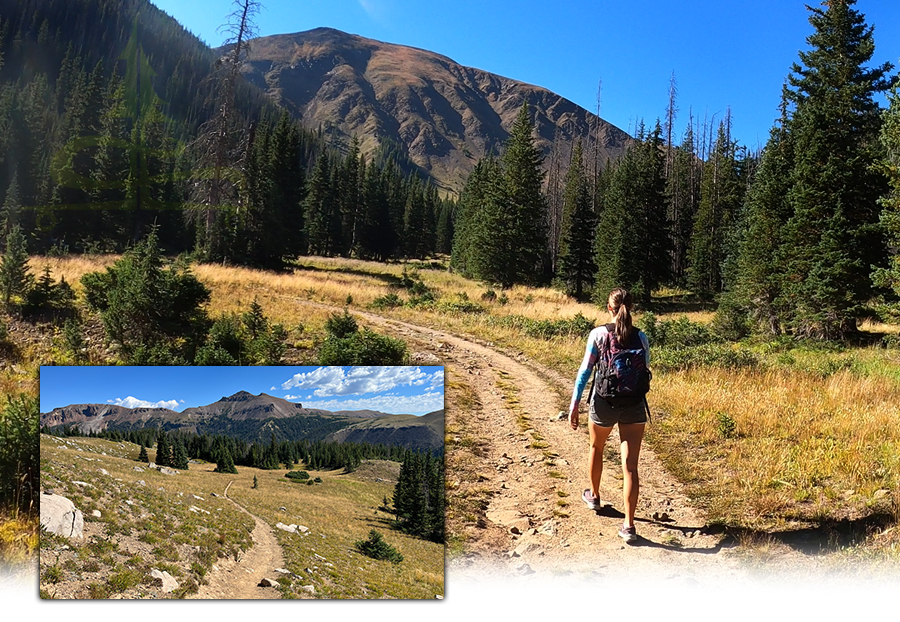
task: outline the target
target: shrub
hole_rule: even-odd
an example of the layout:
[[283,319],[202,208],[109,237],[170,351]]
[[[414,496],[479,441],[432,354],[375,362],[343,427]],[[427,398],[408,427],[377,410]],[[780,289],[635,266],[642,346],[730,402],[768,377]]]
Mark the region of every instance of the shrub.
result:
[[168,362],[156,349],[161,347],[171,352],[188,349],[185,342],[205,337],[208,327],[208,319],[202,307],[209,299],[210,292],[190,271],[186,265],[180,262],[166,268],[158,247],[155,231],[151,231],[147,238],[125,253],[123,257],[103,272],[87,273],[81,280],[89,306],[99,312],[108,338],[119,345],[128,359],[141,348],[141,356],[129,362],[137,364],[155,364],[174,363],[183,358],[176,355],[170,356]]
[[329,335],[339,339],[347,337],[357,332],[359,328],[357,322],[354,317],[345,310],[342,315],[332,313],[326,321],[325,328]]
[[641,328],[648,338],[652,347],[668,346],[679,348],[709,344],[722,341],[707,325],[692,322],[685,316],[672,320],[659,321],[652,313],[646,313],[642,319]]
[[403,365],[407,360],[407,348],[403,341],[383,335],[364,329],[343,338],[339,338],[332,335],[325,339],[319,351],[319,364],[324,365]]
[[62,317],[70,317],[74,314],[75,292],[63,277],[57,284],[52,280],[50,267],[45,267],[41,275],[34,284],[28,287],[24,294],[24,301],[21,309],[23,317],[30,318],[46,318],[55,320]]
[[4,408],[0,415],[0,485],[0,510],[27,511],[33,507],[37,499],[37,490],[39,483],[39,409],[37,397],[21,396],[6,396]]
[[652,350],[653,354],[652,366],[655,370],[666,371],[685,370],[698,367],[709,366],[730,369],[748,368],[757,366],[759,361],[756,355],[749,351],[722,344],[705,344],[703,345],[679,348],[671,348],[665,347]]
[[391,293],[385,295],[374,299],[370,306],[376,309],[395,308],[403,305],[403,302],[396,293],[391,292]]
[[394,563],[399,563],[403,561],[403,557],[396,548],[384,541],[383,536],[373,528],[369,534],[368,540],[355,542],[354,546],[357,551],[365,555],[378,560],[385,560]]
[[309,479],[310,475],[305,471],[291,471],[287,473],[284,476],[290,479],[298,481],[303,481]]

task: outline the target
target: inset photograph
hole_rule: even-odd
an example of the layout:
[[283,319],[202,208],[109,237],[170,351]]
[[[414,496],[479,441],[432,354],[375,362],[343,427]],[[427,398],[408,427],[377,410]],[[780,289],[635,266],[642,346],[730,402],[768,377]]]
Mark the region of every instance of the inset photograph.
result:
[[444,368],[438,366],[328,367],[41,367],[40,372],[40,597],[44,599],[440,599],[444,598]]

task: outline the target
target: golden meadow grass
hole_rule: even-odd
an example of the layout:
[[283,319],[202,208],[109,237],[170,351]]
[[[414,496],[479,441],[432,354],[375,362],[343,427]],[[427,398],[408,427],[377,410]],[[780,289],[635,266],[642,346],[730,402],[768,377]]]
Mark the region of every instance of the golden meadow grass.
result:
[[[208,534],[224,542],[222,556],[229,547],[246,548],[253,520],[221,496],[230,482],[227,495],[271,526],[285,553],[285,567],[299,577],[291,589],[281,589],[284,596],[303,594],[302,586],[312,585],[318,598],[413,598],[432,599],[443,592],[444,547],[389,529],[389,514],[378,509],[393,492],[393,484],[386,480],[399,474],[397,465],[373,465],[367,460],[356,473],[307,470],[312,478],[320,477],[323,482],[310,486],[287,481],[284,469],[269,471],[239,466],[237,475],[214,473],[212,463],[193,464],[175,477],[152,472],[134,473],[139,447],[131,443],[84,438],[61,439],[42,435],[42,475],[45,485],[74,500],[85,512],[86,520],[104,524],[104,533],[76,546],[78,557],[63,564],[50,543],[41,556],[42,589],[52,596],[55,584],[47,579],[57,566],[69,581],[79,582],[85,590],[90,581],[99,581],[101,598],[117,592],[104,578],[113,571],[131,570],[144,581],[151,565],[168,564],[183,586],[202,581],[217,555],[204,557],[185,546],[197,544]],[[405,556],[401,564],[373,560],[355,551],[353,542],[366,539],[374,527]],[[154,546],[154,559],[130,560],[123,547],[110,551],[96,549],[101,543],[130,528],[131,536]],[[311,531],[306,537],[273,528],[277,523],[305,525]],[[135,516],[120,517],[113,508],[124,508],[128,499],[133,501]],[[212,513],[193,513],[186,510],[193,504]],[[91,486],[83,488],[70,482],[73,478],[87,481]],[[103,518],[94,519],[89,516],[92,509],[102,509]],[[132,484],[137,479],[146,480],[146,487]],[[136,598],[139,587],[125,593]],[[98,475],[102,466],[110,475]],[[178,546],[170,551],[169,540]]]
[[[762,527],[796,519],[856,517],[893,503],[891,512],[897,512],[900,477],[900,411],[900,350],[858,347],[837,353],[765,346],[756,349],[761,362],[759,368],[741,371],[705,368],[692,371],[657,373],[650,399],[656,415],[648,430],[649,442],[707,510],[710,519]],[[563,320],[580,313],[593,322],[607,321],[605,311],[593,304],[577,303],[552,288],[515,287],[495,295],[507,297],[507,304],[481,297],[489,287],[427,264],[388,264],[332,258],[303,258],[293,273],[281,275],[240,268],[196,265],[194,271],[212,290],[211,313],[243,311],[256,296],[272,320],[320,331],[328,312],[297,304],[294,299],[367,309],[375,299],[392,292],[407,297],[396,286],[405,269],[425,282],[441,300],[467,299],[484,307],[484,313],[453,313],[427,307],[383,309],[377,313],[476,337],[521,353],[573,379],[584,350],[584,337],[533,338],[497,320],[511,314],[531,319]],[[51,265],[55,275],[62,274],[72,283],[85,272],[112,263],[110,258],[61,258]],[[700,322],[711,321],[711,311],[672,314]],[[877,332],[900,332],[900,327],[866,323],[862,329]],[[455,423],[464,433],[464,421]],[[453,480],[452,465],[447,478]]]

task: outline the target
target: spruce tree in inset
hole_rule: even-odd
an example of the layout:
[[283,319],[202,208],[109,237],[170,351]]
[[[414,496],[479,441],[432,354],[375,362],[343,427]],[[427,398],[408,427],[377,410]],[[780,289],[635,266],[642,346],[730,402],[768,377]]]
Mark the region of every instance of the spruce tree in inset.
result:
[[800,53],[800,64],[793,65],[786,97],[795,107],[787,126],[795,150],[788,198],[792,214],[786,224],[780,255],[785,271],[780,301],[789,311],[785,322],[796,335],[827,339],[844,338],[857,331],[857,319],[873,293],[872,267],[884,265],[884,240],[879,225],[878,199],[887,189],[886,179],[874,166],[882,148],[877,140],[881,119],[874,95],[888,89],[891,63],[868,69],[874,50],[873,28],[865,24],[864,16],[852,8],[856,0],[834,0],[822,4],[824,8],[810,8],[813,33],[806,39],[812,49]]
[[592,282],[596,268],[593,255],[593,243],[596,226],[596,219],[591,203],[591,197],[583,167],[581,141],[576,144],[565,180],[563,204],[562,234],[559,253],[557,278],[564,285],[566,293],[580,299],[589,288]]
[[181,436],[180,435],[175,437],[175,439],[172,451],[172,462],[171,466],[176,469],[184,470],[188,470],[189,466],[189,458]]
[[167,434],[163,431],[161,431],[157,444],[157,448],[155,462],[158,466],[170,466],[172,461],[171,454],[171,448]]
[[144,445],[141,445],[140,452],[139,451],[138,461],[149,463],[149,458],[148,454],[147,449]]
[[213,472],[223,473],[237,474],[237,471],[235,467],[231,453],[227,447],[223,444],[219,448],[216,460],[217,465]]

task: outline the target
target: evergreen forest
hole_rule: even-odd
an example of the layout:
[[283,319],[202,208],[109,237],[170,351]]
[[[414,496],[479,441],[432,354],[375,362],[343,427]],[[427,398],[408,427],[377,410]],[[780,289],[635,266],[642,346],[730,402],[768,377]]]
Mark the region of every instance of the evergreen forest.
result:
[[[411,163],[398,146],[385,143],[376,153],[362,154],[357,139],[344,140],[323,128],[306,128],[237,76],[242,41],[233,41],[222,58],[143,0],[40,0],[0,14],[0,243],[4,252],[0,282],[5,307],[24,311],[72,295],[45,273],[42,286],[23,266],[28,254],[122,252],[154,234],[161,253],[280,271],[302,256],[337,256],[381,260],[449,256],[452,270],[505,289],[517,283],[555,285],[577,299],[601,301],[611,288],[624,285],[647,307],[663,286],[718,305],[720,329],[734,338],[757,332],[830,340],[854,337],[860,318],[896,318],[900,282],[898,262],[898,94],[892,65],[868,66],[874,50],[873,30],[850,1],[810,8],[808,46],[786,74],[779,119],[762,151],[753,152],[732,137],[730,113],[717,121],[690,117],[682,137],[673,136],[677,109],[674,75],[664,117],[650,124],[640,123],[625,155],[615,162],[598,162],[595,136],[577,142],[565,167],[535,147],[532,110],[524,103],[500,154],[485,154],[455,195],[440,194],[425,172]],[[252,35],[253,22],[226,25]],[[143,352],[134,361],[156,359]]]

